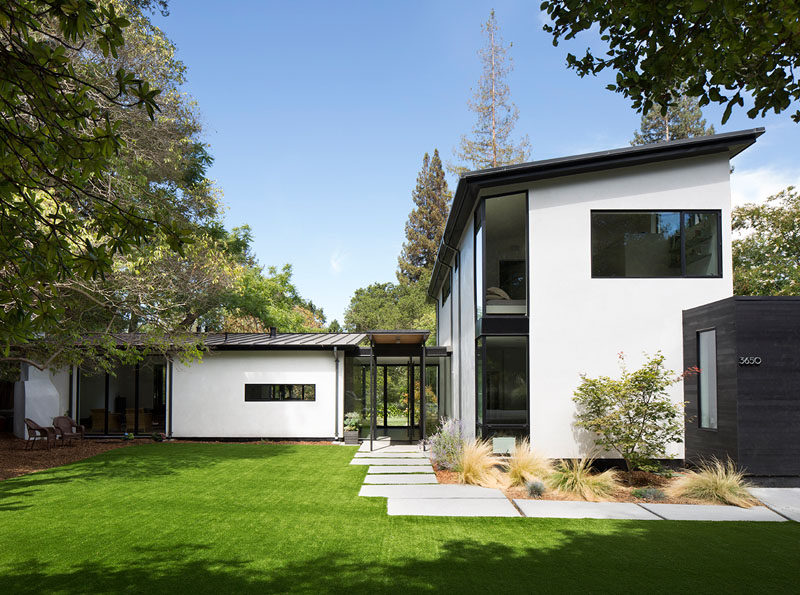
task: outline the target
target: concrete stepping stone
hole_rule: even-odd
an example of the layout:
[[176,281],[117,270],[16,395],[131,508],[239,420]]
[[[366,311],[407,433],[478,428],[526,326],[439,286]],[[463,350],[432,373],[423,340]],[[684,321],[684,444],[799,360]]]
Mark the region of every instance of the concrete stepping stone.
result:
[[363,485],[359,493],[360,496],[371,497],[377,497],[419,499],[441,498],[502,499],[507,500],[500,490],[467,485],[445,484],[438,485]]
[[753,495],[770,508],[780,514],[796,522],[800,522],[800,488],[750,488],[749,490]]
[[431,473],[421,473],[417,474],[377,474],[367,475],[363,484],[378,484],[391,485],[414,484],[437,484],[438,482],[435,474]]
[[514,502],[526,516],[541,518],[576,518],[609,519],[661,520],[658,516],[634,503],[566,501],[515,499]]
[[783,517],[763,506],[756,506],[748,509],[731,506],[676,504],[660,504],[642,503],[642,507],[668,520],[717,521],[787,521]]
[[385,465],[389,466],[410,465],[418,466],[427,462],[426,460],[415,458],[409,458],[405,459],[401,458],[377,458],[363,457],[361,458],[355,458],[349,463],[352,465],[373,465],[378,466]]
[[369,474],[396,474],[400,473],[405,474],[428,473],[433,473],[433,468],[429,465],[409,465],[405,466],[375,465],[374,466],[370,466],[367,472]]
[[391,516],[431,516],[454,517],[520,517],[519,513],[508,499],[466,498],[388,498],[387,503],[387,513]]
[[365,447],[363,446],[356,452],[363,453],[377,452],[388,453],[422,453],[423,451],[419,447],[412,445],[375,446],[374,450],[370,451],[368,442]]
[[391,453],[380,452],[366,453],[359,452],[355,454],[354,458],[414,458],[426,460],[430,460],[429,456],[418,453],[399,453],[401,452]]

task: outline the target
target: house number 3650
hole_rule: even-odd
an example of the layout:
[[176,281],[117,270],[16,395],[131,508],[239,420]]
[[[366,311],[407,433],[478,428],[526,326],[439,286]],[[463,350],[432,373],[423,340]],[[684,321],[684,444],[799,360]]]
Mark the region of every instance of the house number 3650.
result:
[[758,356],[740,356],[738,361],[739,366],[745,366],[760,365],[762,362],[762,358]]

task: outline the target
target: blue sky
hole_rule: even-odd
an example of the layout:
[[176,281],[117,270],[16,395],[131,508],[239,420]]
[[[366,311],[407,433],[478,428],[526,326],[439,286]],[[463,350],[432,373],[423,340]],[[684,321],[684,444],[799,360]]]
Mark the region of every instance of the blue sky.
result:
[[[592,35],[553,48],[550,36],[543,31],[538,1],[299,2],[172,0],[170,17],[154,19],[178,47],[178,56],[188,67],[186,91],[196,99],[215,162],[209,173],[224,193],[228,228],[246,223],[253,228],[255,253],[263,265],[293,264],[295,284],[304,297],[323,307],[329,321],[341,317],[354,291],[373,282],[395,281],[396,261],[404,239],[404,224],[412,206],[411,195],[424,153],[437,148],[447,162],[461,135],[470,131],[475,117],[466,107],[482,68],[476,53],[483,43],[480,27],[493,7],[505,42],[511,42],[514,68],[509,80],[513,99],[520,111],[517,132],[530,135],[534,160],[626,146],[641,119],[622,96],[605,90],[611,76],[581,79],[565,67],[565,53],[603,47]],[[704,113],[719,132],[763,126],[768,130],[758,143],[735,160],[732,190],[734,203],[761,199],[787,185],[800,183],[796,146],[800,129],[787,114],[751,120],[740,110],[724,127],[720,125],[722,109],[710,107]]]

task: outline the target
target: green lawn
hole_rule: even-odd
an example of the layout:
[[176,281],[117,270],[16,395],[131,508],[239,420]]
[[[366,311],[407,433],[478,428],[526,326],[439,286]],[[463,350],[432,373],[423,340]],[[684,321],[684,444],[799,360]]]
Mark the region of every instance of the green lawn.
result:
[[651,521],[414,518],[385,516],[385,500],[357,497],[367,467],[348,465],[355,447],[320,446],[155,444],[115,450],[76,464],[0,482],[0,593],[43,592],[169,593],[324,592],[525,592],[750,592],[796,592],[800,583],[800,523],[702,523]]

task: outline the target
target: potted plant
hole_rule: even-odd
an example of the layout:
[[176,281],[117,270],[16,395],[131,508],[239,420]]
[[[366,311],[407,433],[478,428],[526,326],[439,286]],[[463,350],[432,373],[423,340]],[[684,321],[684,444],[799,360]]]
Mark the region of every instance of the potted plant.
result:
[[359,433],[362,423],[362,417],[360,413],[356,412],[350,412],[345,415],[344,422],[344,434],[345,444],[350,445],[359,445]]

